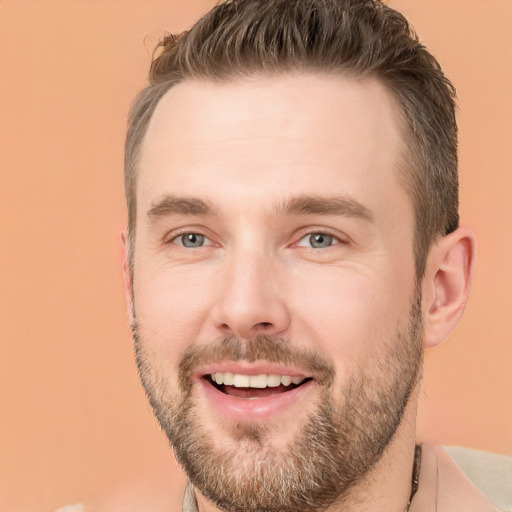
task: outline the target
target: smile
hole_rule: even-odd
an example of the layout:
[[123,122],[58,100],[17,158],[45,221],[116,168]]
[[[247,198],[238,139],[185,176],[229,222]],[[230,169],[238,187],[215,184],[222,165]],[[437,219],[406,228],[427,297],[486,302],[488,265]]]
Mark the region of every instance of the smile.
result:
[[201,386],[205,393],[207,400],[217,413],[226,418],[238,421],[254,421],[263,420],[282,413],[291,407],[298,406],[304,395],[312,386],[315,382],[311,377],[300,375],[288,375],[284,372],[268,373],[258,372],[253,368],[248,373],[233,371],[214,371],[203,374],[200,380]]

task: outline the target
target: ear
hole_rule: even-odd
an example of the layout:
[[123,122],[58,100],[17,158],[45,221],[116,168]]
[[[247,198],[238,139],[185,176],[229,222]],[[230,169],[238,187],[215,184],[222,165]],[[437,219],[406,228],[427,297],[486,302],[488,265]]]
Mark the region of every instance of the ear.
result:
[[442,343],[454,329],[461,317],[468,299],[473,279],[476,260],[476,239],[473,231],[467,227],[460,227],[454,232],[442,238],[431,248],[422,287],[424,300],[423,304],[424,324],[424,347],[430,348]]
[[124,286],[125,296],[127,308],[127,313],[130,326],[132,326],[135,320],[134,309],[134,297],[133,290],[132,273],[130,268],[130,264],[128,242],[128,235],[127,230],[120,232],[120,236],[122,245],[122,266]]

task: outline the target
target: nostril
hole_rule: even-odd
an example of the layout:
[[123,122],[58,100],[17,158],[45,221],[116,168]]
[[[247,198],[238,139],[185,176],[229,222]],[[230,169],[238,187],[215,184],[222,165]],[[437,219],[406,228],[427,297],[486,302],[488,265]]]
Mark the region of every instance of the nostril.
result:
[[263,335],[276,334],[278,326],[278,323],[270,321],[264,321],[252,323],[244,319],[237,321],[232,322],[234,323],[223,322],[216,325],[216,327],[222,335],[232,335],[242,339],[249,339],[259,335]]

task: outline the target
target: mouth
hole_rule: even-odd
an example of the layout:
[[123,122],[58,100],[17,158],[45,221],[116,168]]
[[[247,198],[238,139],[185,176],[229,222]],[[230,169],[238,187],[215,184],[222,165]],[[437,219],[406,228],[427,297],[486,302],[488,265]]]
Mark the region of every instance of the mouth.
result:
[[306,398],[306,394],[316,387],[314,377],[289,371],[285,368],[273,368],[266,372],[263,368],[251,367],[242,367],[238,364],[236,368],[210,368],[198,375],[200,384],[207,402],[212,408],[215,414],[223,418],[235,420],[239,422],[252,422],[266,420],[289,411],[290,408],[304,406],[302,402]]
[[251,375],[227,372],[217,372],[203,376],[215,388],[219,391],[229,396],[250,400],[260,399],[283,393],[289,392],[299,387],[312,380],[310,377],[281,375],[277,374],[265,374]]

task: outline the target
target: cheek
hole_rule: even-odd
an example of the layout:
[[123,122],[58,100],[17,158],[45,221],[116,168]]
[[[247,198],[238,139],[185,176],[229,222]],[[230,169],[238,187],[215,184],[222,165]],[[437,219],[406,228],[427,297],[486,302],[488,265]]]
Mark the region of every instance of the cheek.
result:
[[134,285],[135,309],[137,323],[148,348],[153,354],[168,361],[172,359],[174,363],[189,345],[196,340],[209,310],[209,293],[204,284],[209,279],[201,278],[195,273],[180,270],[179,272],[158,270],[153,272],[147,269],[136,277]]
[[295,333],[291,337],[304,338],[306,343],[314,344],[315,348],[333,360],[339,377],[345,381],[350,380],[356,368],[371,365],[374,360],[387,352],[398,330],[408,323],[413,291],[411,283],[399,286],[395,283],[390,274],[380,273],[378,279],[352,269],[343,269],[338,272],[330,272],[328,276],[304,276],[298,281],[294,295],[301,298],[297,303]]

